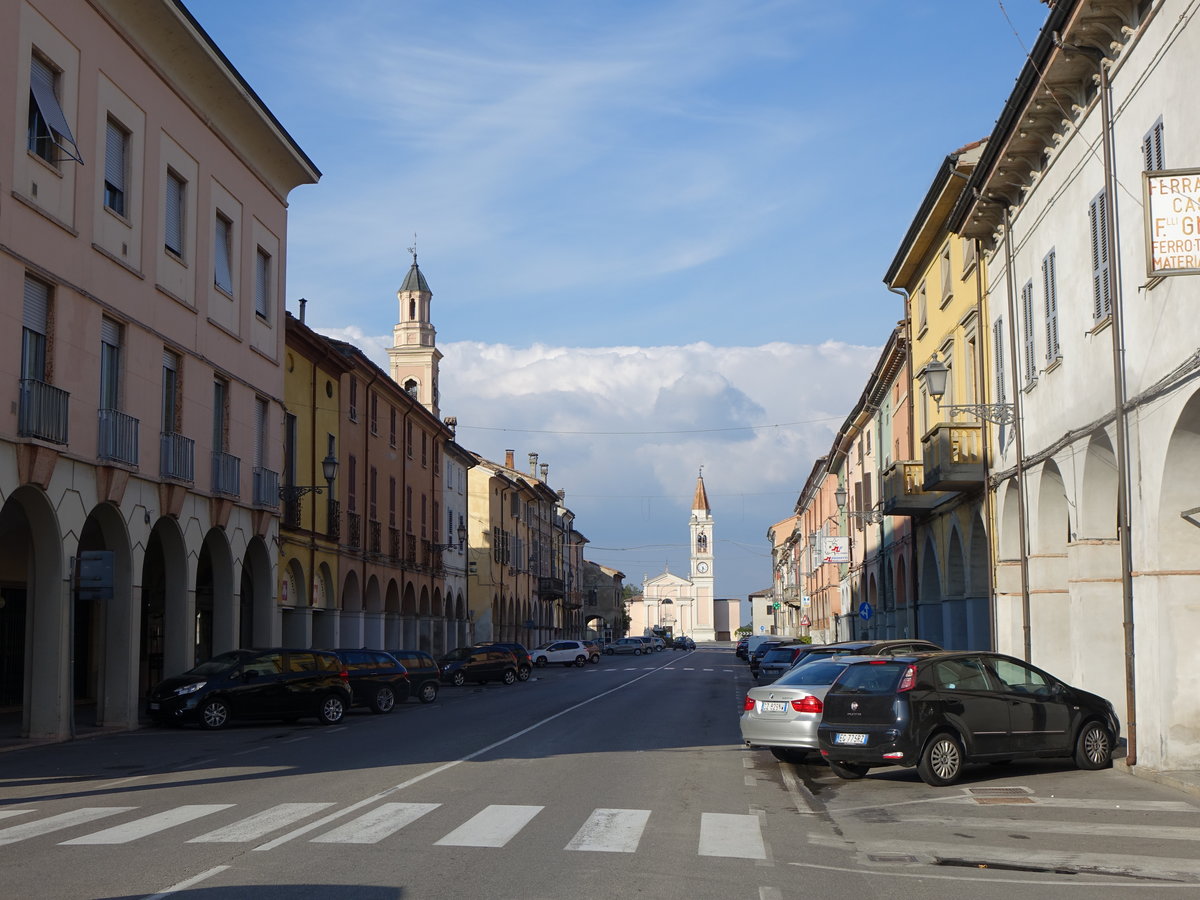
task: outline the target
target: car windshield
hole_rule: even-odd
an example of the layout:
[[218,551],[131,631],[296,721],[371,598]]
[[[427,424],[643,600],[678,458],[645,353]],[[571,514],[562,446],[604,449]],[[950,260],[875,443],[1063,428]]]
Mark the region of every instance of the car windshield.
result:
[[221,674],[239,665],[244,659],[248,658],[248,654],[238,651],[228,651],[210,659],[196,666],[187,672],[188,675],[200,675],[209,676]]
[[848,666],[837,681],[835,688],[840,693],[883,694],[894,693],[902,673],[908,667],[908,663],[888,661],[861,663]]
[[543,650],[548,649],[553,646],[557,642],[544,642],[543,644],[539,645],[534,649],[538,650]]
[[822,660],[799,666],[789,671],[776,681],[775,685],[829,685],[846,669],[849,664],[835,660]]

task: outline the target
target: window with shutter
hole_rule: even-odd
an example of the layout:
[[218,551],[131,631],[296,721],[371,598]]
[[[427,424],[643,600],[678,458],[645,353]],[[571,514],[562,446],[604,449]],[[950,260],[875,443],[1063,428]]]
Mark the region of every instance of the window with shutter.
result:
[[183,258],[185,228],[184,217],[186,206],[186,181],[172,170],[168,170],[165,189],[164,208],[164,248],[177,258]]
[[57,167],[59,153],[74,161],[83,162],[58,98],[59,80],[59,71],[35,52],[31,54],[27,142],[28,150],[51,165]]
[[1092,266],[1093,296],[1093,319],[1097,322],[1111,315],[1111,287],[1108,263],[1108,225],[1105,193],[1102,189],[1089,203],[1089,222]]
[[993,343],[993,355],[995,382],[996,400],[1000,403],[1006,402],[1006,388],[1003,335],[1003,318],[1001,317],[994,322],[992,339]]
[[23,330],[22,345],[21,378],[45,382],[50,296],[51,288],[46,284],[33,278],[26,277],[24,287]]
[[256,410],[255,431],[255,466],[264,469],[267,465],[267,440],[269,417],[269,408],[267,400],[256,396],[255,403]]
[[179,405],[179,359],[176,354],[168,350],[164,350],[162,365],[163,370],[162,381],[162,410],[161,431],[165,434],[173,434],[177,432],[177,424]]
[[1045,304],[1047,353],[1046,358],[1049,363],[1061,358],[1059,339],[1057,309],[1056,264],[1056,257],[1055,250],[1051,249],[1044,259],[1042,265]]
[[213,450],[217,452],[225,452],[227,445],[227,430],[226,426],[227,418],[228,384],[221,379],[215,379],[214,383],[213,404],[213,429],[212,442]]
[[119,410],[119,381],[121,334],[121,325],[109,319],[102,317],[101,328],[100,408],[106,410]]
[[1027,385],[1033,385],[1036,381],[1037,370],[1036,365],[1035,347],[1033,293],[1033,284],[1031,279],[1022,288],[1021,293],[1024,348],[1023,358],[1024,378]]
[[256,252],[256,285],[255,289],[256,305],[255,311],[258,317],[270,321],[271,299],[271,255],[259,246]]
[[107,121],[104,181],[104,205],[122,217],[126,216],[126,185],[129,132],[110,117]]
[[1163,139],[1163,122],[1161,116],[1143,138],[1142,146],[1143,154],[1143,163],[1145,171],[1158,171],[1165,170],[1166,166]]
[[214,284],[223,291],[231,296],[233,295],[232,258],[232,238],[233,226],[231,220],[219,213],[215,216],[214,250]]

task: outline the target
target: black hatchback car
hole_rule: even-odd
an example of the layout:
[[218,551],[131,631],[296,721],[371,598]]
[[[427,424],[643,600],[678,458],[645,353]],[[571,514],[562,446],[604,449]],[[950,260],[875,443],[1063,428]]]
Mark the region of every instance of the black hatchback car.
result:
[[419,650],[398,649],[387,651],[405,667],[410,685],[410,696],[415,696],[422,703],[433,703],[437,698],[440,687],[441,671],[437,663],[430,654]]
[[836,775],[849,779],[861,778],[872,766],[915,766],[922,781],[939,787],[957,782],[967,762],[1004,762],[1018,758],[1071,757],[1082,770],[1108,767],[1119,733],[1119,722],[1110,701],[1068,685],[1026,662],[1001,654],[982,652],[942,652],[856,662],[847,667],[825,695],[823,716],[817,732],[820,752]]
[[533,667],[532,653],[520,642],[508,642],[488,641],[474,644],[475,648],[501,648],[512,653],[517,663],[517,676],[519,681],[526,681],[530,678]]
[[352,706],[367,706],[372,713],[381,714],[391,712],[397,703],[404,703],[409,696],[410,684],[406,668],[395,658],[385,651],[366,649],[338,649],[333,651],[339,658],[347,671],[352,695]]
[[272,718],[291,721],[314,716],[323,726],[340,722],[351,702],[348,674],[340,659],[332,652],[307,649],[243,649],[223,653],[179,675],[163,680],[149,692],[146,712],[156,723],[169,724],[196,722],[208,729],[221,729],[233,718]]

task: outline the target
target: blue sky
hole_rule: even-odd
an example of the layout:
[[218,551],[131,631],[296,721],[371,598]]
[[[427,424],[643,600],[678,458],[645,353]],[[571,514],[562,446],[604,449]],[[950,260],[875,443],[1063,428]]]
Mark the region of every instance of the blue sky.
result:
[[414,233],[442,350],[442,413],[459,417],[459,442],[492,459],[538,451],[591,543],[589,558],[624,571],[629,582],[670,569],[686,574],[687,511],[700,464],[714,505],[717,595],[737,598],[771,583],[766,528],[789,514],[815,457],[824,453],[903,309],[880,281],[941,161],[951,150],[989,135],[1046,14],[1040,0],[865,0],[843,4],[802,0],[612,0],[608,2],[447,0],[185,0],[195,16],[324,174],[320,183],[291,193],[287,306],[306,296],[308,325],[359,344],[383,365]]

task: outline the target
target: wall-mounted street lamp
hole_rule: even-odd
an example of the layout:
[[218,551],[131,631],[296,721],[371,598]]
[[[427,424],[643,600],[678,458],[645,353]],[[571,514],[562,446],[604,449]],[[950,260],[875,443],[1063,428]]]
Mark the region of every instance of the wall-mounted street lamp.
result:
[[884,514],[882,510],[857,511],[845,509],[848,495],[846,488],[840,485],[834,493],[835,501],[839,509],[847,515],[851,517],[860,519],[868,524],[878,524],[883,520]]
[[983,404],[954,404],[942,406],[941,399],[946,392],[949,368],[934,354],[919,374],[930,396],[938,403],[938,409],[951,415],[958,413],[968,413],[980,419],[999,425],[1013,424],[1015,417],[1015,405],[1005,403]]
[[433,552],[442,552],[448,549],[455,548],[461,550],[465,542],[467,535],[467,530],[464,524],[460,524],[456,532],[458,539],[457,543],[433,544],[431,545]]
[[337,458],[331,453],[322,460],[322,473],[326,481],[326,487],[316,486],[282,485],[279,490],[280,499],[289,502],[294,502],[304,495],[310,493],[320,494],[327,487],[332,494],[332,484],[336,476],[339,463]]

